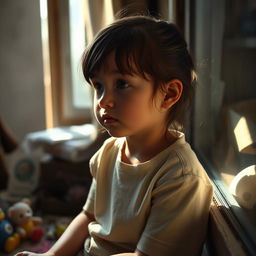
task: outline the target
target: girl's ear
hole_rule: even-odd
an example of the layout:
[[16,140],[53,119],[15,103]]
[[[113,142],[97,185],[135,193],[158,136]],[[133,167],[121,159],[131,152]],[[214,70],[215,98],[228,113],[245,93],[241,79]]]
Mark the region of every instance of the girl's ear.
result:
[[180,80],[176,79],[174,79],[168,82],[163,85],[163,96],[162,108],[166,110],[170,109],[180,98],[182,94],[183,88],[183,84]]

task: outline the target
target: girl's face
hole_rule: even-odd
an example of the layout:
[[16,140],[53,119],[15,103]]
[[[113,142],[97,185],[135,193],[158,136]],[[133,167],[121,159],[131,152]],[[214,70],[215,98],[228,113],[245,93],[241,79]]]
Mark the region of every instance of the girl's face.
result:
[[145,136],[158,129],[160,130],[165,123],[166,113],[161,110],[162,94],[160,90],[153,96],[153,82],[151,79],[147,80],[135,74],[133,75],[124,75],[118,72],[114,59],[114,54],[110,54],[99,71],[95,73],[91,79],[91,83],[94,89],[94,112],[98,121],[108,132],[112,137],[118,137]]

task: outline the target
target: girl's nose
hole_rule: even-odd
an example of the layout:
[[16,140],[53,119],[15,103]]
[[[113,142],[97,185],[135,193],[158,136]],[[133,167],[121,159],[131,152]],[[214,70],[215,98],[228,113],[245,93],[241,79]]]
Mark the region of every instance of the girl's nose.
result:
[[114,105],[114,99],[112,93],[106,90],[105,90],[100,97],[99,99],[98,97],[98,103],[101,109],[102,108],[112,108]]

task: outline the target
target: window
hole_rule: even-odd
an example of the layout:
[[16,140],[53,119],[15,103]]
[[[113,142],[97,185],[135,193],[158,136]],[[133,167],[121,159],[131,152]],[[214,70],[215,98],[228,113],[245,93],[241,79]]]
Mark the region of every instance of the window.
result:
[[45,87],[47,120],[47,128],[60,125],[81,124],[91,121],[91,108],[92,102],[91,98],[90,87],[83,78],[81,67],[81,57],[87,43],[86,32],[85,5],[83,0],[53,0],[49,1],[45,0],[40,0],[41,10],[42,32],[42,36],[44,59]]
[[87,44],[86,35],[86,29],[84,8],[83,4],[83,0],[69,0],[69,28],[70,34],[69,32],[70,44],[70,59],[72,87],[72,96],[73,96],[72,100],[73,104],[72,105],[76,108],[87,108],[87,109],[91,107],[91,100],[89,88],[88,86],[84,86],[85,82],[82,74],[81,65],[81,57],[85,48]]
[[63,125],[79,124],[87,122],[91,122],[91,97],[90,88],[86,83],[82,75],[81,66],[81,55],[87,44],[100,29],[114,20],[114,14],[126,7],[127,11],[133,13],[147,13],[148,10],[152,15],[158,13],[158,8],[161,16],[167,18],[168,14],[168,6],[173,5],[174,0],[167,0],[158,2],[145,0],[137,2],[133,0],[125,1],[98,0],[93,1],[81,0],[40,0],[41,12],[42,35],[44,62],[46,106],[47,128]]
[[256,92],[255,88],[256,80],[256,6],[255,1],[226,0],[222,1],[204,1],[196,0],[190,11],[190,45],[195,59],[198,76],[198,86],[195,101],[194,113],[192,123],[192,135],[193,145],[210,174],[218,192],[226,209],[229,220],[238,233],[244,245],[251,254],[255,253],[256,243],[256,116]]

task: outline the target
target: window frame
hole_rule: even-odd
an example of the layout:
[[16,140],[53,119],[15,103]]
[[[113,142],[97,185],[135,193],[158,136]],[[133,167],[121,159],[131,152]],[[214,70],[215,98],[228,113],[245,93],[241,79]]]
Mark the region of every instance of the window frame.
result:
[[46,114],[51,116],[53,127],[71,125],[77,124],[76,125],[92,122],[92,116],[91,109],[87,108],[75,108],[72,103],[72,91],[71,66],[69,53],[70,51],[69,42],[70,44],[69,35],[69,26],[68,22],[69,14],[69,5],[68,0],[47,0],[48,21],[49,45],[49,59],[51,83],[51,96],[48,100],[48,104],[52,104],[52,112]]
[[[223,253],[219,255],[224,255],[229,249],[230,256],[233,255],[234,249],[227,238],[226,234],[231,233],[235,238],[237,245],[241,245],[244,255],[254,255],[256,248],[256,237],[255,232],[242,210],[234,206],[238,205],[236,201],[221,180],[219,173],[210,163],[206,158],[207,146],[212,142],[213,134],[212,125],[214,122],[213,118],[209,121],[209,116],[207,111],[212,107],[211,103],[212,98],[211,91],[211,87],[215,83],[210,78],[214,67],[209,63],[205,63],[198,65],[197,61],[201,59],[206,59],[211,60],[212,54],[212,46],[214,33],[221,32],[212,27],[212,9],[221,7],[222,1],[217,0],[213,2],[202,0],[192,0],[194,1],[185,0],[185,36],[196,65],[199,70],[199,77],[201,74],[201,84],[207,84],[207,87],[198,85],[196,92],[190,125],[190,142],[200,161],[206,170],[212,182],[214,189],[214,197],[213,204],[211,208],[209,228],[216,230],[222,230],[225,232],[218,234],[222,237],[209,235],[210,240],[209,251]],[[202,119],[198,118],[196,114],[199,109],[203,109],[204,114]],[[206,139],[201,136],[202,132],[201,126],[204,125],[203,130],[209,133]],[[196,142],[195,138],[202,137],[200,143]],[[219,217],[212,212],[217,210],[219,213]],[[204,98],[211,99],[205,104]],[[199,40],[201,32],[205,36]],[[210,39],[207,45],[205,42],[206,38]],[[224,221],[220,220],[221,217]]]
[[[210,223],[210,229],[221,229],[225,231],[222,233],[222,237],[211,236],[210,247],[213,244],[219,244],[218,240],[222,240],[222,244],[225,244],[226,248],[216,248],[221,251],[227,248],[233,250],[234,248],[227,237],[226,238],[227,234],[232,234],[236,239],[236,241],[241,247],[244,252],[244,255],[249,255],[253,256],[255,252],[255,238],[251,234],[255,233],[245,216],[237,206],[237,203],[224,185],[218,172],[209,162],[204,155],[201,150],[195,150],[196,153],[200,161],[206,170],[210,179],[211,179],[214,190],[213,205],[212,203],[210,217],[211,218],[213,214],[212,212],[214,207],[218,210],[220,215],[223,219],[227,225],[227,227],[224,226],[222,221],[218,217]],[[214,247],[213,251],[217,250]]]

